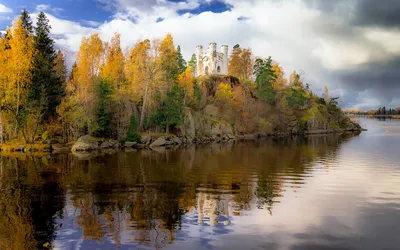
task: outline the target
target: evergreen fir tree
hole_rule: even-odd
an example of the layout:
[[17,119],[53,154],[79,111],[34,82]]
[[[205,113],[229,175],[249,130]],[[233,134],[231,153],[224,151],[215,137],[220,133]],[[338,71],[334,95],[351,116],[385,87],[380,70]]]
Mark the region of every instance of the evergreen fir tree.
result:
[[193,53],[190,60],[189,59],[188,65],[191,69],[194,75],[197,75],[197,61],[196,54]]
[[103,79],[99,83],[97,87],[97,103],[95,113],[95,120],[92,133],[94,136],[107,138],[111,136],[111,132],[112,114],[110,111],[111,101],[111,96],[112,92],[108,83]]
[[44,13],[42,12],[38,15],[37,24],[35,31],[36,35],[34,39],[34,45],[36,50],[36,54],[34,58],[34,65],[32,75],[32,83],[30,87],[29,98],[32,109],[36,110],[42,119],[41,121],[47,121],[56,115],[56,110],[64,94],[63,81],[57,75],[55,68],[57,61],[57,53],[54,47],[54,42],[50,35],[50,28],[49,21]]
[[182,124],[184,112],[184,92],[182,88],[178,84],[174,84],[170,91],[168,92],[166,97],[162,105],[161,109],[158,113],[155,119],[157,124],[165,128],[167,133],[169,132],[169,127],[173,125],[178,126]]
[[25,9],[23,9],[20,15],[20,17],[22,20],[22,24],[25,29],[26,29],[28,34],[32,34],[33,33],[33,29],[32,22],[29,15],[28,11]]
[[178,74],[180,74],[184,72],[186,70],[187,64],[183,57],[181,53],[181,49],[179,45],[177,47],[177,52],[176,50],[178,62]]

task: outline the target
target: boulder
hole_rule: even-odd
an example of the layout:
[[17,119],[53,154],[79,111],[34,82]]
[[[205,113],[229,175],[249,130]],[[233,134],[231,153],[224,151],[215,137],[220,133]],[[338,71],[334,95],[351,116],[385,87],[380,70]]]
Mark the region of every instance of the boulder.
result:
[[99,149],[99,144],[96,138],[93,137],[89,135],[85,135],[85,136],[80,137],[77,141],[73,146],[72,148],[72,152],[85,151],[90,151]]
[[71,150],[71,148],[67,146],[60,144],[53,144],[51,145],[52,151],[57,152],[67,152]]
[[149,136],[141,136],[141,138],[140,143],[143,144],[147,145],[148,144],[151,142],[151,137]]
[[173,143],[178,145],[182,144],[182,141],[177,137],[173,137],[169,139],[173,142]]
[[104,141],[106,142],[104,142],[100,145],[100,149],[105,149],[114,148],[114,147],[116,143],[117,142]]
[[146,148],[147,145],[146,144],[138,143],[134,145],[133,148],[137,149],[141,149]]
[[150,147],[154,148],[155,147],[160,147],[166,145],[167,141],[166,141],[165,137],[161,136],[163,137],[160,137],[157,139],[151,144],[150,143]]
[[125,141],[124,146],[130,148],[134,147],[137,143],[138,142],[126,142]]

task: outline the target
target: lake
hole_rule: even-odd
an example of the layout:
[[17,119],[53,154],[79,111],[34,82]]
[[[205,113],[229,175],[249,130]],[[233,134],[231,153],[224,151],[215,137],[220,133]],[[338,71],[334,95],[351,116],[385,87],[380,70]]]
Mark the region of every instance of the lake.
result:
[[360,125],[369,130],[358,135],[354,134],[312,136],[305,138],[285,138],[195,146],[181,149],[159,149],[155,151],[119,152],[109,151],[94,156],[65,154],[49,156],[10,154],[0,156],[0,249],[294,249],[372,249],[400,249],[400,120],[359,118]]

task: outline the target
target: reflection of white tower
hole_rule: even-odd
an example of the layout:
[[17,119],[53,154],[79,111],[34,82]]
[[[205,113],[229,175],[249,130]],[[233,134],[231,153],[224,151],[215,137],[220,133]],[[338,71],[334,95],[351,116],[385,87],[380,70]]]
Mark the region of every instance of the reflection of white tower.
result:
[[203,46],[200,45],[196,47],[197,49],[196,53],[197,61],[197,76],[211,74],[221,74],[225,75],[228,74],[228,46],[226,45],[221,46],[221,51],[219,54],[217,51],[217,44],[213,42],[214,43],[210,43],[206,53],[203,55]]
[[229,209],[228,205],[229,201],[229,194],[212,194],[201,192],[198,195],[197,203],[198,213],[198,222],[200,225],[204,224],[204,218],[209,217],[211,226],[215,226],[218,225],[220,218],[225,217],[224,225],[230,225],[229,214]]

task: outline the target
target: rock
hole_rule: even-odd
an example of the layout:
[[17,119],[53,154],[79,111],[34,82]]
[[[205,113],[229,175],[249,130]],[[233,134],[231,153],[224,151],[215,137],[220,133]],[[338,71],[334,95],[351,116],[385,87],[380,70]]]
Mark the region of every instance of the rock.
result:
[[142,136],[140,142],[141,144],[145,144],[146,145],[151,142],[151,137],[149,136]]
[[138,142],[126,142],[125,141],[124,146],[130,148],[134,147],[137,143]]
[[161,136],[163,137],[160,137],[153,142],[150,146],[151,148],[158,147],[166,145],[166,141],[165,137]]
[[146,144],[138,143],[133,146],[135,149],[141,149],[146,148],[147,145]]
[[114,147],[116,143],[117,142],[104,141],[106,142],[104,142],[100,145],[100,149],[105,149],[114,148]]
[[86,151],[90,151],[99,149],[99,144],[96,138],[93,137],[89,135],[85,135],[85,136],[80,137],[77,141],[73,146],[71,150],[73,151],[71,152]]
[[182,144],[182,141],[177,137],[173,137],[169,139],[173,142],[175,142],[173,143],[179,145]]

